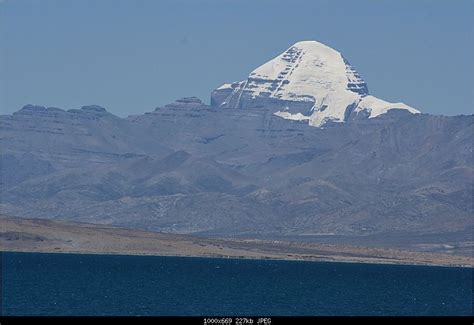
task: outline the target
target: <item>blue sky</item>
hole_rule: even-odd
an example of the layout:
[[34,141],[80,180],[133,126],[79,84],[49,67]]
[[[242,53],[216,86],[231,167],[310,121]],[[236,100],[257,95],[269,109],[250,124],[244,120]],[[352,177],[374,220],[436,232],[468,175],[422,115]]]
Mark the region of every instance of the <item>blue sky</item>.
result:
[[366,81],[372,94],[389,101],[402,101],[427,113],[450,115],[474,113],[474,0],[357,0],[282,1],[272,0],[140,0],[0,0],[0,112],[10,113],[29,103],[70,109],[96,103],[121,116],[145,112],[185,96],[197,96],[208,103],[211,90],[223,83],[245,79],[249,72],[299,40],[316,40],[340,50]]

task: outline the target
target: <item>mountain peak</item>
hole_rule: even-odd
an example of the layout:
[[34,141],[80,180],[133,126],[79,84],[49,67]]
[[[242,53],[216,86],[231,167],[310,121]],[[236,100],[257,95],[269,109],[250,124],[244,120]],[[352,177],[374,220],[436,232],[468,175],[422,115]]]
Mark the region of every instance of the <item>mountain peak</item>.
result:
[[81,107],[81,110],[91,112],[101,113],[105,113],[106,111],[107,110],[103,107],[98,105],[86,105]]
[[168,104],[163,107],[156,107],[155,112],[159,111],[164,108],[190,108],[188,109],[199,108],[205,106],[206,106],[199,98],[192,96],[194,97],[185,97],[175,100],[175,102]]
[[[215,106],[237,108],[267,107],[275,110],[274,114],[285,119],[306,121],[313,126],[323,126],[327,121],[341,122],[360,117],[374,117],[384,113],[391,109],[403,109],[413,113],[418,113],[418,111],[402,103],[394,104],[380,100],[375,97],[369,95],[368,87],[359,74],[339,52],[317,41],[302,41],[296,43],[279,55],[252,71],[247,80],[241,82],[223,85],[214,91],[211,96],[211,104]],[[364,102],[366,98],[370,100]]]
[[175,101],[179,103],[190,104],[203,104],[201,100],[198,98],[194,96],[190,97],[184,97],[180,99],[178,99]]

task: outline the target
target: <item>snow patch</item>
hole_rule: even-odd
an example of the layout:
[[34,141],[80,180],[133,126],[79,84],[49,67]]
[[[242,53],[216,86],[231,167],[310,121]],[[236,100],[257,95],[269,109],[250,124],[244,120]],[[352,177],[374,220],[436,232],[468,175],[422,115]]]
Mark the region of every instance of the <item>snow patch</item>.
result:
[[421,112],[414,108],[400,102],[396,103],[391,103],[370,95],[369,96],[363,97],[356,109],[353,111],[358,112],[365,111],[369,113],[369,119],[386,113],[392,109],[399,109],[406,110],[413,114],[418,114]]
[[306,116],[300,113],[292,114],[288,112],[284,111],[285,112],[279,111],[277,112],[275,112],[274,115],[281,117],[285,119],[299,121],[309,120],[310,118],[310,116]]
[[226,83],[222,85],[218,88],[216,89],[221,90],[226,89],[230,89],[232,88],[232,84],[228,83]]

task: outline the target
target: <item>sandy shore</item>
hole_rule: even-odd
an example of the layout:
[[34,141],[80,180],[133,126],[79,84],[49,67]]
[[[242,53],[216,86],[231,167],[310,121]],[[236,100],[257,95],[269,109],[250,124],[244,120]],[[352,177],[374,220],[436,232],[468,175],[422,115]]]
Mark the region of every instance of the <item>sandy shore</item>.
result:
[[27,219],[4,216],[0,216],[0,251],[67,253],[139,255],[232,258],[267,259],[366,263],[446,266],[459,267],[474,267],[474,257],[415,252],[393,249],[360,247],[345,245],[333,245],[276,241],[224,239],[209,239],[191,236],[142,231],[109,226],[105,226],[38,219]]

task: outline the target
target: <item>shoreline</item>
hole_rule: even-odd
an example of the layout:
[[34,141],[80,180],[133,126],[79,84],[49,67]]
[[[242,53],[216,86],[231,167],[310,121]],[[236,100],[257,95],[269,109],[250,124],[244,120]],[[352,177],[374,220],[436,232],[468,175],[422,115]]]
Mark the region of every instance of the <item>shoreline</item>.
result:
[[355,264],[383,265],[406,266],[438,267],[449,268],[474,269],[473,265],[424,263],[423,262],[413,263],[402,261],[387,261],[361,260],[322,258],[280,258],[261,256],[262,257],[240,256],[230,256],[230,257],[214,255],[177,255],[153,253],[136,253],[114,252],[75,251],[52,251],[30,250],[0,250],[0,255],[4,253],[40,254],[69,255],[93,255],[116,256],[158,257],[185,258],[190,258],[234,260],[263,261],[276,261],[297,262],[320,263],[332,263]]
[[262,260],[372,264],[474,268],[474,258],[467,256],[428,253],[388,248],[362,247],[358,246],[263,240],[256,239],[248,240],[244,239],[206,238],[184,235],[154,232],[110,226],[41,219],[25,219],[0,215],[0,252],[83,254],[135,256],[178,257]]

